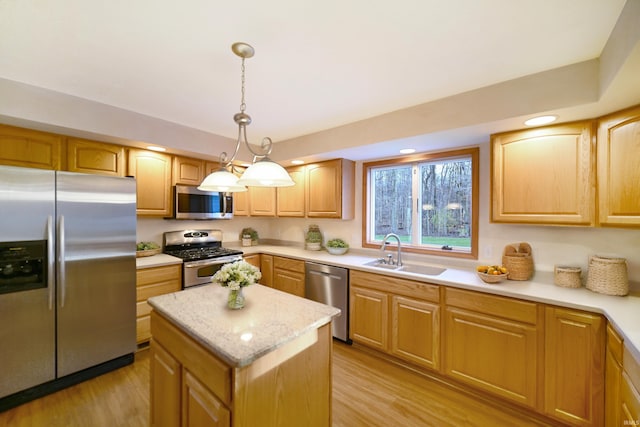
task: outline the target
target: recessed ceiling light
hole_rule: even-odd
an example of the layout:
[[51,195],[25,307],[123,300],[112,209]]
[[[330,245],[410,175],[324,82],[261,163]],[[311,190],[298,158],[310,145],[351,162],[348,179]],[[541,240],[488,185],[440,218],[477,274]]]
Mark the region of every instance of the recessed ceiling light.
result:
[[400,152],[402,154],[410,154],[415,152],[416,150],[412,148],[404,148],[406,149],[401,149]]
[[146,148],[153,151],[164,152],[166,151],[166,148],[157,146],[147,146]]
[[557,120],[558,117],[554,115],[549,115],[545,116],[540,116],[529,119],[523,123],[527,126],[537,126],[551,123]]
[[304,163],[304,161],[302,160],[292,160],[291,163],[295,165],[305,164]]

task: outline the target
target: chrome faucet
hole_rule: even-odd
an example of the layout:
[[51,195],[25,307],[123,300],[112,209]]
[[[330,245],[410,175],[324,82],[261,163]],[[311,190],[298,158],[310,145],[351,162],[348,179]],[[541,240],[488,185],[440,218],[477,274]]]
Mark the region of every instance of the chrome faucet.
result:
[[[383,239],[381,247],[381,251],[383,262],[386,262],[385,257],[385,249],[389,238],[395,238],[397,241],[397,259],[395,263],[399,267],[403,265],[402,263],[401,250],[401,243],[400,239],[398,235],[394,233],[388,233]],[[388,254],[388,263],[393,265],[393,259],[391,254]]]

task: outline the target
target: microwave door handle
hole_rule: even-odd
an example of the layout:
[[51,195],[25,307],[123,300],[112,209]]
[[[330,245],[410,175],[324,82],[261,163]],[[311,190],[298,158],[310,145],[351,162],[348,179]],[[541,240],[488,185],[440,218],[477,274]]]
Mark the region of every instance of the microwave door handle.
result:
[[228,207],[227,198],[225,194],[226,193],[221,193],[222,203],[222,216],[226,215],[228,211]]

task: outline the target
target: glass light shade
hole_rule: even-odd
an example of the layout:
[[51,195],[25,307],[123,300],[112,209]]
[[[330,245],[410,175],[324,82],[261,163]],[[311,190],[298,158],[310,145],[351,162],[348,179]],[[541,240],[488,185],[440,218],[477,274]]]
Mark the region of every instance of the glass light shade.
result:
[[286,187],[295,185],[295,182],[291,178],[287,171],[281,166],[266,157],[258,161],[247,168],[238,181],[238,184],[247,186],[264,187]]
[[231,173],[223,169],[221,169],[208,175],[197,188],[203,191],[228,192],[243,192],[248,190],[245,186],[238,183],[238,177]]

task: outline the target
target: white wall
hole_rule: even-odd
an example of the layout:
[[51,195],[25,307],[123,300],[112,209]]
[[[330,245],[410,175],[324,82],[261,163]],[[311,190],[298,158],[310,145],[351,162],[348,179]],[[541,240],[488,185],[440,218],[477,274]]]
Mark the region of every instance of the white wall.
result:
[[[579,266],[586,272],[590,255],[601,255],[627,258],[629,278],[635,289],[640,282],[640,229],[627,229],[496,224],[489,222],[490,185],[489,180],[489,142],[480,145],[480,204],[479,227],[479,261],[458,261],[454,264],[472,267],[477,264],[500,264],[503,248],[510,243],[527,242],[532,246],[536,271],[553,271],[554,264]],[[313,219],[305,218],[244,218],[238,217],[228,221],[187,221],[144,219],[138,219],[138,240],[149,240],[162,241],[162,232],[191,228],[217,228],[223,230],[225,242],[237,241],[241,228],[251,226],[258,230],[261,238],[275,239],[303,244],[305,232],[310,224],[318,224],[326,240],[337,237],[343,238],[355,249],[361,248],[362,213],[362,164],[358,162],[356,170],[356,217],[352,220]],[[451,259],[432,256],[418,256],[426,262],[447,263]]]

